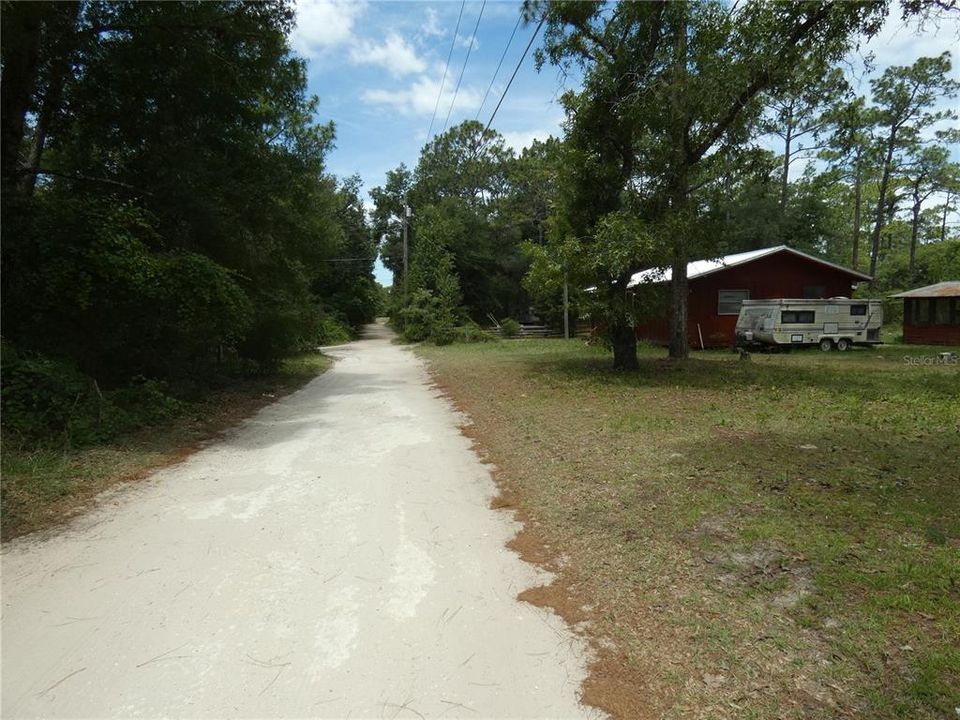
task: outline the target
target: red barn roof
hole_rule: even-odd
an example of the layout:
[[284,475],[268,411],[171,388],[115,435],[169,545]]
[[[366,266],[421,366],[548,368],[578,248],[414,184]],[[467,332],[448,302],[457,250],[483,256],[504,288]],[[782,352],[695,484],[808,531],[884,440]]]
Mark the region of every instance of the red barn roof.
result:
[[[716,259],[699,260],[688,263],[687,270],[688,280],[712,274],[733,266],[745,264],[761,258],[780,253],[788,253],[846,273],[851,276],[861,280],[872,280],[871,276],[861,272],[844,267],[789,247],[785,245],[780,245],[773,247],[733,254]],[[628,287],[632,287],[641,283],[652,282],[664,282],[672,279],[672,268],[653,268],[636,273],[632,277]]]

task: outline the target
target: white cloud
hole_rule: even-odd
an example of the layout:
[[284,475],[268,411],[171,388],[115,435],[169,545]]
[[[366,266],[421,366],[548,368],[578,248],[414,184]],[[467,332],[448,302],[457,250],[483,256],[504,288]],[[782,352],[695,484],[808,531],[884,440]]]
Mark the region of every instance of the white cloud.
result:
[[456,39],[456,45],[465,48],[472,46],[472,50],[476,50],[479,49],[480,45],[475,35],[465,36],[457,34]]
[[350,52],[350,60],[356,64],[369,64],[384,67],[393,77],[399,77],[411,74],[423,72],[426,68],[426,63],[416,55],[414,48],[403,38],[395,32],[391,32],[382,44],[377,45],[367,41],[359,42]]
[[505,145],[513,150],[518,154],[524,149],[530,147],[535,140],[544,141],[552,135],[555,137],[562,137],[561,129],[557,126],[552,129],[548,128],[540,128],[524,131],[506,131],[501,133],[504,139]]
[[[960,25],[955,20],[946,22],[939,26],[927,25],[922,31],[915,21],[906,23],[900,19],[898,9],[894,8],[880,32],[863,46],[862,50],[874,53],[877,70],[881,71],[892,65],[911,65],[920,57],[936,56],[948,51],[955,53]],[[958,68],[954,67],[953,76],[957,77]]]
[[[440,88],[440,80],[421,75],[406,87],[395,90],[373,89],[365,90],[361,95],[362,100],[369,104],[390,107],[405,115],[432,115],[437,104],[437,99]],[[461,86],[453,108],[454,112],[461,110],[475,110],[483,97],[478,90]],[[453,99],[454,89],[448,77],[444,86],[437,111],[437,121],[442,123]]]
[[426,12],[426,20],[421,23],[420,34],[427,37],[442,37],[445,33],[444,29],[440,26],[437,12],[432,8],[428,8]]
[[292,48],[303,57],[310,58],[317,57],[326,50],[344,43],[351,39],[355,22],[366,8],[366,3],[358,0],[298,0],[296,5],[297,25],[290,37]]
[[[960,36],[960,22],[954,17],[945,17],[940,23],[927,22],[922,25],[915,19],[903,21],[901,7],[898,3],[891,7],[888,17],[876,36],[862,43],[859,48],[848,56],[849,79],[857,90],[862,93],[868,92],[870,79],[880,76],[884,70],[891,66],[909,66],[921,57],[937,56],[949,50],[952,54],[954,63],[950,76],[956,80],[960,79],[960,66],[957,62],[957,41]],[[864,58],[872,55],[874,72],[866,72]]]

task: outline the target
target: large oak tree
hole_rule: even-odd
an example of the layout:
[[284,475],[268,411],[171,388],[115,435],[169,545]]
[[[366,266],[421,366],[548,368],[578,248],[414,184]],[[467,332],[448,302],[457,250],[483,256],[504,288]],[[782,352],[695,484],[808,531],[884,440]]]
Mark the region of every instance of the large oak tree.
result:
[[[585,76],[582,92],[566,95],[571,168],[566,221],[582,252],[593,257],[611,256],[616,262],[606,264],[585,258],[578,266],[591,268],[599,296],[604,297],[616,368],[636,368],[636,345],[628,286],[631,276],[651,261],[651,249],[659,251],[659,263],[672,267],[671,357],[687,356],[687,264],[693,250],[707,251],[709,243],[699,236],[697,190],[707,184],[753,133],[763,110],[762,95],[784,86],[813,67],[827,67],[845,54],[859,37],[875,34],[886,14],[885,2],[857,3],[806,2],[729,4],[717,2],[668,2],[630,3],[553,2],[545,6],[531,4],[532,13],[545,13],[548,36],[539,61],[581,66]],[[605,253],[611,237],[607,216],[627,214],[634,220],[623,225],[638,237],[632,251],[626,238],[616,240],[621,252]]]

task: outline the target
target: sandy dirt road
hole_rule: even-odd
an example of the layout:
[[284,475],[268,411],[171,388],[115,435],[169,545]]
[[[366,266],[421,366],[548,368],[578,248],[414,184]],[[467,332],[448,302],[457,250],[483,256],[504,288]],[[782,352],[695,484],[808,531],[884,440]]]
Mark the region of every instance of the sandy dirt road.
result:
[[569,718],[598,716],[576,702],[585,663],[582,646],[556,616],[515,600],[518,591],[543,581],[543,576],[503,547],[516,528],[507,517],[486,507],[495,487],[457,428],[458,417],[430,386],[424,367],[409,351],[390,344],[388,330],[375,326],[366,339],[331,351],[339,359],[334,368],[295,394],[263,410],[241,428],[182,463],[112,495],[96,509],[57,533],[7,543],[2,554],[2,717],[90,717]]

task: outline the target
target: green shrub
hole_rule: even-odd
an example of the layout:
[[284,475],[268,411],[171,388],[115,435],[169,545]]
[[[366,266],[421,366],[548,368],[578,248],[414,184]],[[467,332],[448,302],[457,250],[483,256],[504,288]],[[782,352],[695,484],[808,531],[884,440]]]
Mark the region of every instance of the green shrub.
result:
[[476,323],[472,321],[470,321],[457,329],[457,341],[467,343],[479,343],[496,341],[497,338],[491,333],[487,332]]
[[435,327],[431,335],[431,340],[438,346],[443,346],[452,344],[456,338],[455,329],[451,326],[445,326],[441,327]]
[[348,342],[353,339],[353,335],[349,326],[346,322],[329,313],[323,315],[320,321],[318,336],[318,344],[322,346],[336,345]]
[[301,351],[315,348],[321,320],[319,308],[306,297],[271,297],[259,299],[252,324],[239,348],[241,356],[255,360],[263,372],[275,371],[283,357]]
[[404,340],[411,342],[422,342],[430,339],[438,332],[442,332],[445,318],[447,314],[442,306],[442,300],[425,289],[417,289],[410,294],[409,302],[399,312],[402,322],[401,334]]
[[154,257],[153,285],[143,301],[152,303],[160,315],[155,338],[164,347],[170,347],[170,355],[192,364],[201,359],[212,362],[218,345],[232,347],[244,336],[251,323],[254,308],[248,296],[240,286],[234,274],[209,258],[195,253],[173,252],[159,254]]
[[127,414],[127,426],[124,430],[132,430],[145,426],[155,425],[175,416],[182,410],[183,404],[169,394],[166,383],[155,379],[136,378],[129,387],[112,391],[106,394],[106,401]]
[[1,401],[4,433],[21,441],[33,444],[55,441],[71,445],[84,445],[108,440],[124,433],[158,423],[178,413],[183,405],[167,393],[165,385],[155,380],[137,378],[128,387],[102,392],[95,380],[83,374],[72,363],[36,354],[22,354],[5,342],[3,349],[3,363]]
[[520,324],[515,320],[511,318],[506,318],[501,321],[500,327],[502,336],[506,338],[513,338],[520,334]]
[[0,393],[2,400],[3,427],[6,432],[28,440],[60,436],[67,434],[79,415],[84,412],[90,400],[91,389],[89,379],[85,377],[71,364],[41,356],[22,356],[13,348],[4,342],[3,349],[2,389]]
[[428,310],[429,292],[424,290],[416,290],[410,295],[405,303],[399,302],[395,310],[396,321],[395,326],[400,333],[402,339],[406,342],[420,342],[427,338],[429,334]]
[[324,308],[333,312],[337,319],[350,328],[357,330],[365,324],[373,322],[381,309],[383,302],[382,289],[371,276],[370,278],[358,278],[348,285],[329,295],[324,295],[322,299]]

